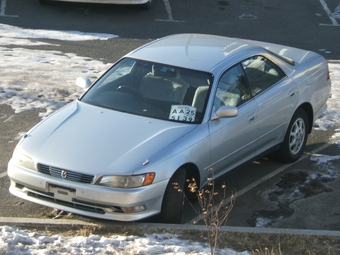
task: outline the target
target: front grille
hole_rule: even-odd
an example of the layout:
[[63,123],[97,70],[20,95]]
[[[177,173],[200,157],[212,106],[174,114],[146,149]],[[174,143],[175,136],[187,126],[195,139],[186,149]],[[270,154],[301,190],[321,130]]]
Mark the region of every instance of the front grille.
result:
[[95,203],[81,200],[74,198],[70,201],[66,201],[59,199],[55,198],[53,193],[34,189],[30,188],[18,183],[15,183],[15,187],[25,193],[30,197],[43,201],[44,201],[76,209],[76,210],[89,212],[98,214],[115,213],[124,213],[121,207],[117,206]]
[[38,163],[37,167],[39,172],[52,176],[56,178],[64,179],[70,181],[84,183],[88,184],[92,183],[94,177],[93,175],[89,175],[63,169],[42,164]]
[[105,214],[105,212],[103,209],[93,206],[89,206],[82,204],[75,203],[66,201],[58,200],[60,199],[55,199],[52,194],[39,191],[39,193],[35,193],[30,191],[30,192],[27,193],[28,196],[32,197],[45,201],[73,208],[84,211],[101,214]]

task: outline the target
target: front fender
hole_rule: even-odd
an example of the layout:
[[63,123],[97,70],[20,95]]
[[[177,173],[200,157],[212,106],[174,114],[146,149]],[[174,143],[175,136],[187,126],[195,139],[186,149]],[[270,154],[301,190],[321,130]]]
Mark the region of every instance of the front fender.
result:
[[195,165],[199,171],[200,176],[200,180],[205,180],[208,175],[207,170],[210,164],[210,141],[208,127],[206,124],[202,124],[181,138],[149,159],[145,166],[134,173],[135,174],[139,174],[147,172],[155,172],[156,174],[154,182],[164,181],[170,179],[177,169],[189,163]]

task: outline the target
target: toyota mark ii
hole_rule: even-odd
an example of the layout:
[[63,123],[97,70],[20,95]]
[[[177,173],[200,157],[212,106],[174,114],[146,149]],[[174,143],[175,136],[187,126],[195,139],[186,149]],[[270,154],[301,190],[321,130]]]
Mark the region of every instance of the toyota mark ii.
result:
[[[67,105],[28,131],[19,142],[8,165],[8,175],[11,181],[10,192],[18,197],[43,205],[86,216],[119,221],[133,221],[157,215],[162,222],[179,223],[187,189],[186,179],[195,179],[200,189],[206,185],[211,168],[216,178],[244,163],[274,150],[281,161],[290,162],[297,161],[304,151],[307,138],[315,120],[324,112],[330,93],[331,84],[327,62],[322,56],[310,51],[269,43],[200,34],[178,34],[156,40],[129,53],[119,60],[93,84],[86,78],[77,78],[77,84],[88,89],[79,99]],[[185,192],[178,192],[174,187],[177,182]]]

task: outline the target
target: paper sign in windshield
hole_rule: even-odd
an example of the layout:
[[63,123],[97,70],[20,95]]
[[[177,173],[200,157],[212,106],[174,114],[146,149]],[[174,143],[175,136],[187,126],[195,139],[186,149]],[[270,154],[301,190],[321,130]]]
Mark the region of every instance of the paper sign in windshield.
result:
[[194,122],[196,113],[196,108],[194,107],[183,105],[172,105],[169,117],[169,119],[174,120],[190,122]]

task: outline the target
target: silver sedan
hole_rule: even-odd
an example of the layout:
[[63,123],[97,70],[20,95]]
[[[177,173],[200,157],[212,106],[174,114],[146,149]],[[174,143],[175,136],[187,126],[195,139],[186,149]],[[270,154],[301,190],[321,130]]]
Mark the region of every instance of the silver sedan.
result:
[[[86,78],[77,78],[77,84],[87,89],[81,97],[63,108],[28,131],[18,144],[8,165],[8,175],[11,181],[10,192],[18,197],[47,206],[87,216],[120,221],[135,221],[158,214],[162,222],[179,223],[185,196],[192,198],[185,180],[194,178],[201,189],[205,186],[212,169],[215,179],[241,164],[275,150],[280,160],[287,162],[296,161],[303,154],[307,138],[312,129],[313,123],[325,110],[331,87],[328,66],[324,58],[316,53],[290,47],[261,42],[198,34],[180,34],[162,38],[141,47],[124,56],[93,84]],[[179,193],[174,187],[175,182],[185,191]]]
[[131,5],[136,5],[140,7],[143,9],[147,10],[151,9],[153,4],[153,0],[39,0],[40,4],[45,5],[53,4],[55,2],[75,2],[88,3],[107,4],[112,4]]

